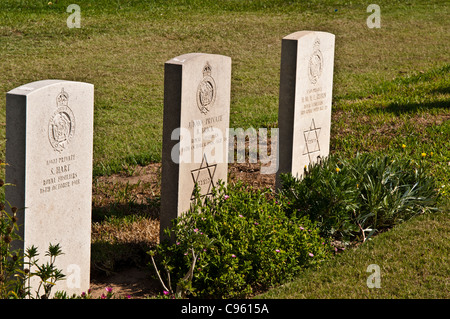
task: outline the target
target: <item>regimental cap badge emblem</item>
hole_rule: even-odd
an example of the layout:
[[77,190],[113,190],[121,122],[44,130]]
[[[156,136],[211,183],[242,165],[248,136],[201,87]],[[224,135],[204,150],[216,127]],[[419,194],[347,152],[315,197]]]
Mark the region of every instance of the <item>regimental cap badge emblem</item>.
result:
[[75,131],[75,119],[74,115],[72,111],[69,107],[69,94],[62,88],[61,92],[57,95],[56,100],[56,104],[57,108],[51,117],[49,122],[48,129],[48,135],[50,143],[54,150],[58,152],[61,152],[66,149],[67,146],[70,142],[74,135]]
[[313,50],[314,50],[310,58],[308,68],[308,76],[312,84],[316,84],[322,73],[323,67],[323,58],[322,54],[320,50],[320,41],[318,38],[314,41]]
[[209,63],[207,62],[202,71],[203,73],[203,78],[198,87],[197,92],[197,105],[202,114],[206,114],[209,112],[214,103],[216,95],[216,85],[214,80],[211,75],[212,69]]

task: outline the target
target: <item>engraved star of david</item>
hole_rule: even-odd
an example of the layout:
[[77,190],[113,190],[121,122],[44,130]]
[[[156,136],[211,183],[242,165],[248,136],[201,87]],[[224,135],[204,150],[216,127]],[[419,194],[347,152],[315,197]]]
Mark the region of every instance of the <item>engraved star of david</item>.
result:
[[216,170],[217,164],[209,165],[207,161],[206,155],[204,155],[200,167],[191,171],[191,175],[194,183],[194,186],[191,197],[191,200],[195,199],[195,188],[197,184],[200,188],[200,194],[202,198],[204,198],[209,195],[212,195],[211,191],[214,186],[213,181],[214,175]]
[[303,155],[307,154],[309,159],[310,163],[312,163],[312,154],[318,152],[320,152],[319,137],[321,128],[316,128],[314,119],[313,118],[309,129],[303,132],[305,141],[305,151]]

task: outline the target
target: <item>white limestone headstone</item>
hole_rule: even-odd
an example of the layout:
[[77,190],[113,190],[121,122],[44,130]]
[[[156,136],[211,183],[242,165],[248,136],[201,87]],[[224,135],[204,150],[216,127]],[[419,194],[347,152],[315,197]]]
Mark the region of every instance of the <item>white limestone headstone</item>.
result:
[[[58,282],[51,292],[64,291],[70,295],[85,292],[89,289],[90,273],[91,221],[93,134],[93,104],[94,88],[92,84],[79,82],[56,80],[44,80],[26,84],[8,92],[6,98],[6,182],[16,185],[5,188],[5,196],[8,201],[19,209],[19,233],[23,240],[17,248],[25,249],[34,245],[39,249],[39,264],[46,263],[49,258],[44,256],[50,244],[60,244],[63,254],[56,259],[56,266],[66,276],[65,280]],[[38,279],[34,278],[31,285],[32,293],[37,289]]]
[[280,187],[280,174],[289,173],[298,178],[302,177],[305,169],[311,164],[315,164],[319,159],[328,157],[330,146],[331,112],[334,60],[335,37],[332,33],[313,31],[298,31],[283,38],[282,43],[280,79],[280,89],[278,123],[279,127],[279,169],[277,173],[277,187]]
[[196,184],[200,189],[200,195],[204,198],[210,195],[212,190],[219,180],[227,183],[228,157],[228,133],[230,110],[231,67],[231,58],[221,55],[198,53],[190,53],[173,58],[165,63],[163,137],[162,168],[161,203],[160,223],[161,237],[164,237],[164,230],[172,225],[173,220],[189,210],[193,197],[193,191]]

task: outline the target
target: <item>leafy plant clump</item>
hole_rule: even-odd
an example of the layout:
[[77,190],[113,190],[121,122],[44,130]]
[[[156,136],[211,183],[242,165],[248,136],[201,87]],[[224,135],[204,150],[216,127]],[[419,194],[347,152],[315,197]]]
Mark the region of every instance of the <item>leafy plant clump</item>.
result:
[[390,228],[399,223],[420,214],[437,210],[438,195],[433,177],[429,174],[428,164],[424,159],[414,160],[399,156],[381,156],[367,153],[358,155],[348,160],[330,156],[317,164],[308,167],[301,181],[291,175],[282,175],[282,189],[279,195],[281,200],[286,203],[286,211],[289,216],[295,216],[299,218],[305,216],[318,223],[323,236],[329,235],[341,240],[360,240],[364,241],[373,234]]
[[[54,286],[57,281],[63,280],[65,276],[60,269],[57,269],[55,264],[56,258],[63,253],[59,244],[54,245],[50,244],[44,256],[48,256],[50,261],[44,264],[40,264],[38,258],[39,255],[37,247],[33,246],[27,248],[24,255],[22,249],[14,249],[12,245],[12,241],[21,241],[22,239],[17,232],[19,228],[18,221],[18,208],[9,204],[2,196],[0,203],[0,299],[14,299],[33,298],[48,299]],[[31,283],[32,277],[39,277],[39,284],[36,291],[32,292]],[[11,186],[11,184],[6,184],[0,178],[0,187]],[[8,204],[10,213],[7,212],[6,206]]]
[[[31,278],[35,276],[39,278],[39,285],[35,293],[35,298],[48,299],[50,296],[52,289],[57,281],[63,280],[65,277],[61,269],[56,268],[55,262],[57,257],[63,254],[59,244],[53,245],[50,243],[47,251],[44,256],[48,256],[50,261],[44,264],[39,264],[37,259],[38,255],[38,249],[34,245],[26,249],[25,257],[26,257],[25,265],[29,267],[25,269],[25,281],[29,282],[26,286],[27,295],[30,299],[34,297],[32,292],[30,282]],[[32,268],[36,268],[36,271],[31,271]],[[44,293],[41,293],[41,288],[43,289]]]
[[[282,204],[273,198],[271,190],[259,190],[249,189],[242,182],[226,187],[222,184],[213,190],[213,195],[203,202],[197,192],[195,204],[190,211],[176,220],[168,235],[172,236],[173,241],[164,241],[151,253],[154,266],[167,294],[175,297],[198,296],[196,297],[233,298],[247,296],[256,290],[261,290],[290,280],[304,268],[319,263],[329,256],[331,249],[330,243],[319,235],[319,229],[306,216],[298,217],[294,216],[290,218],[285,215]],[[157,264],[153,256],[157,256],[156,261],[165,269],[165,275],[159,272]],[[172,282],[176,283],[176,289],[172,289]]]
[[[18,228],[17,223],[17,207],[11,207],[11,214],[6,212],[4,203],[0,201],[0,299],[18,297],[23,294],[23,290],[22,281],[20,280],[20,276],[17,276],[17,271],[23,267],[23,257],[21,257],[20,250],[13,249],[11,245],[12,241],[19,238],[15,231]],[[0,183],[3,187],[3,181],[0,180]]]

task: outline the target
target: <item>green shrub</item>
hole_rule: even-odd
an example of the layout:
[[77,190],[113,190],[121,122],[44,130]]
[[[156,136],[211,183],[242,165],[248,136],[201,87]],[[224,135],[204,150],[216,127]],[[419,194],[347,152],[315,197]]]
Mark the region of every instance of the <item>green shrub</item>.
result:
[[[11,214],[7,213],[5,209],[5,205],[2,200],[0,203],[0,299],[13,298],[18,298],[23,295],[23,283],[18,272],[23,267],[23,258],[19,249],[12,249],[11,245],[13,240],[18,240],[21,238],[15,233],[18,228],[17,221],[17,207],[11,207]],[[0,179],[0,183],[3,187],[3,181]]]
[[[35,298],[48,299],[54,286],[57,281],[62,280],[65,276],[62,271],[56,268],[55,263],[56,257],[63,254],[59,244],[54,245],[50,244],[48,250],[44,255],[49,257],[50,261],[45,264],[39,264],[37,247],[33,246],[27,248],[24,255],[21,249],[13,249],[12,244],[14,240],[19,241],[23,240],[17,232],[19,228],[17,215],[18,211],[17,207],[11,205],[6,200],[4,203],[4,195],[0,200],[0,299],[12,299]],[[30,279],[35,276],[39,277],[40,280],[36,292],[31,292]],[[9,186],[13,185],[7,184],[0,178],[0,187]],[[9,206],[10,214],[6,210],[6,205]],[[40,292],[42,287],[43,293]]]
[[[256,290],[260,290],[289,280],[303,268],[317,263],[325,259],[331,251],[329,243],[320,236],[317,227],[307,217],[285,216],[282,203],[277,202],[270,190],[254,190],[239,182],[235,185],[226,187],[222,184],[214,190],[212,198],[203,204],[197,195],[197,201],[190,211],[175,221],[171,231],[175,242],[162,242],[157,249],[157,254],[168,275],[177,283],[179,296],[186,296],[183,292],[189,291],[200,297],[230,298],[247,296]],[[175,294],[169,283],[166,294]]]
[[286,203],[286,211],[289,216],[306,216],[319,224],[323,236],[329,235],[344,240],[365,239],[377,231],[382,231],[414,216],[422,213],[436,210],[438,198],[434,180],[427,172],[429,172],[427,161],[423,158],[417,161],[401,156],[381,156],[368,154],[359,154],[355,157],[347,160],[331,156],[317,164],[309,167],[305,175],[301,181],[288,174],[282,176],[281,188],[279,200]]

